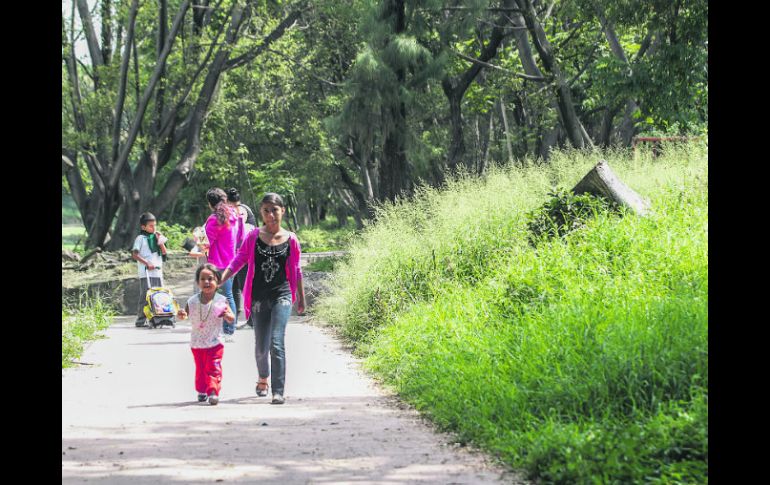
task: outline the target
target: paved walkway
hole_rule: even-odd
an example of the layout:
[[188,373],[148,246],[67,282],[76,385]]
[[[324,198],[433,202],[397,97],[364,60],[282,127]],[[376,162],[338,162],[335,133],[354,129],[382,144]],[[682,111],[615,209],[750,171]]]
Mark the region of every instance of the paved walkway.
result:
[[[416,483],[524,483],[517,475],[476,453],[453,445],[451,436],[433,431],[415,412],[385,393],[360,370],[360,364],[326,329],[310,324],[305,317],[292,317],[287,328],[287,369],[286,405],[271,405],[268,398],[256,397],[254,390],[256,371],[253,354],[253,332],[248,328],[236,331],[235,342],[225,344],[221,401],[217,407],[197,402],[193,382],[194,365],[189,346],[190,326],[183,321],[174,328],[152,329],[133,327],[133,316],[119,316],[105,333],[106,338],[93,342],[79,359],[84,365],[62,370],[62,483],[251,483],[345,483],[368,484]],[[184,276],[182,284],[167,282],[182,303],[190,296],[192,276]]]

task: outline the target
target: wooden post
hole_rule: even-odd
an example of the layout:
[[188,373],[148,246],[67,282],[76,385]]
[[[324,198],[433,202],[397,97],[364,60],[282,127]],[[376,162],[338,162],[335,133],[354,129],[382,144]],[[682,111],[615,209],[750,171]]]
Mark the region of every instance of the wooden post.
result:
[[573,194],[589,193],[608,198],[630,209],[638,215],[645,215],[649,210],[650,206],[649,202],[623,183],[612,171],[605,160],[601,160],[598,164],[582,178],[572,190]]

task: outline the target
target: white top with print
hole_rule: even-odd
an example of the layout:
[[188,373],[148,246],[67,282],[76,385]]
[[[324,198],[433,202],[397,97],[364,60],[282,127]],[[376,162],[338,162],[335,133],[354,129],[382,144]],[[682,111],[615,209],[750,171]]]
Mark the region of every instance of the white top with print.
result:
[[224,319],[215,315],[222,305],[227,305],[227,299],[222,295],[217,293],[211,301],[206,304],[201,304],[199,292],[188,299],[187,306],[189,311],[188,316],[191,326],[191,348],[210,348],[223,343],[222,337],[223,323]]

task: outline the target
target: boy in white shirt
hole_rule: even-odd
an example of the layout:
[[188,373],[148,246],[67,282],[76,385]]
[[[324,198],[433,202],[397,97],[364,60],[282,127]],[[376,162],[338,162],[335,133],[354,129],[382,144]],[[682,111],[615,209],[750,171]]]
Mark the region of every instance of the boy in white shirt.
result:
[[147,282],[148,274],[151,287],[157,287],[162,285],[162,262],[166,253],[165,243],[167,239],[156,230],[156,217],[147,211],[140,216],[141,233],[137,237],[132,248],[132,259],[136,260],[138,265],[139,293],[138,314],[134,325],[141,327],[146,325],[146,318],[143,311],[146,301],[146,293],[149,288]]

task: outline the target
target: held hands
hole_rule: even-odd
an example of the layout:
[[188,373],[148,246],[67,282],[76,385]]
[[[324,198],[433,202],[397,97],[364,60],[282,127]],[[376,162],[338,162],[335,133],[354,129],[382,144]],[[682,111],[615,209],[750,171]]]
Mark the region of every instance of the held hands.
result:
[[228,323],[232,323],[235,319],[235,317],[229,305],[227,305],[221,315]]

